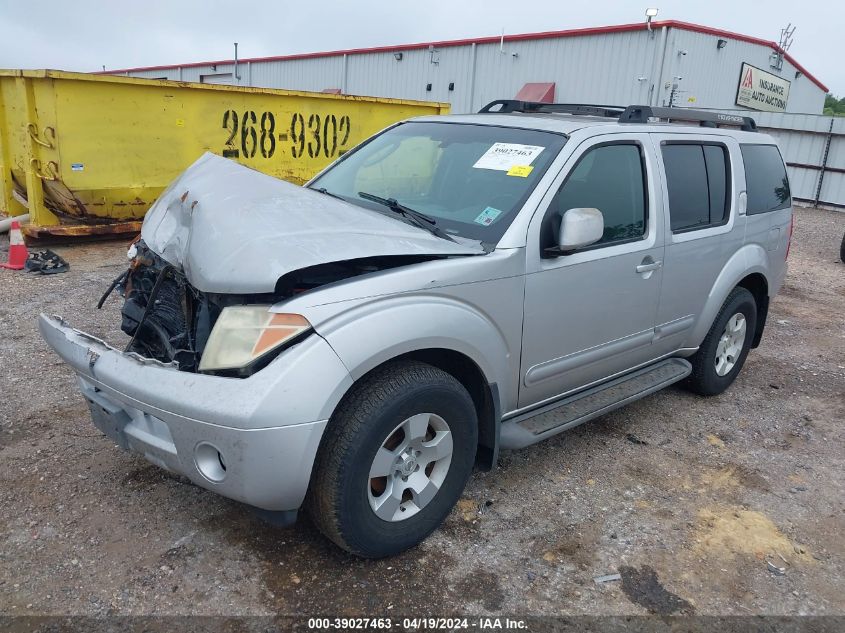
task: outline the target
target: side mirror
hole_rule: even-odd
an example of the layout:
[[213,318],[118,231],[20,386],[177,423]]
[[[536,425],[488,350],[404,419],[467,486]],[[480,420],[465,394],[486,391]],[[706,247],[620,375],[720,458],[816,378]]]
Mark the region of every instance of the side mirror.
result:
[[555,257],[568,254],[596,242],[602,238],[604,231],[604,223],[603,216],[600,210],[596,208],[573,208],[566,211],[562,217],[558,239],[558,245],[545,249],[545,255]]

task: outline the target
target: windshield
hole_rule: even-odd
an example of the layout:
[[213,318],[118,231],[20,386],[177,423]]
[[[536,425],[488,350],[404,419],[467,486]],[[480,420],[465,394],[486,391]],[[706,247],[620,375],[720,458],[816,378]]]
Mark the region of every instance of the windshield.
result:
[[408,122],[390,129],[360,146],[329,170],[309,184],[310,188],[322,190],[360,206],[389,213],[385,206],[371,200],[375,196],[390,200],[427,216],[445,233],[492,243],[498,242],[518,211],[566,140],[564,134],[495,126],[431,122]]

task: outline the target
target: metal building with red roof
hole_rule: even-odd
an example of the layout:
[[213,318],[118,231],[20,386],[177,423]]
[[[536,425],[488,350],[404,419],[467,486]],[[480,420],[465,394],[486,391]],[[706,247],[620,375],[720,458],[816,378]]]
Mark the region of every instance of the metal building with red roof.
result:
[[110,74],[154,78],[451,102],[454,112],[472,112],[493,99],[521,97],[527,100],[613,104],[644,104],[821,114],[827,87],[775,42],[710,27],[672,20],[556,31],[243,59],[236,62],[232,59],[105,71]]

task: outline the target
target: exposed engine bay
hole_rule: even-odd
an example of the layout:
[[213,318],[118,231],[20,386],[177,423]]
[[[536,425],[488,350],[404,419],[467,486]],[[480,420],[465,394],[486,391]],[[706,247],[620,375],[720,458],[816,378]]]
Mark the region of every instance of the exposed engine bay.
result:
[[181,371],[197,372],[200,359],[217,318],[225,307],[239,305],[271,305],[298,294],[332,283],[369,273],[430,260],[438,257],[419,255],[371,257],[339,262],[325,263],[287,273],[278,279],[274,293],[250,294],[225,294],[201,292],[190,284],[183,273],[151,250],[142,239],[130,248],[130,254],[134,254],[128,269],[114,281],[100,300],[98,307],[102,306],[108,296],[116,289],[124,299],[121,328],[131,338],[124,350],[166,363],[175,362]]
[[[358,276],[432,260],[488,254],[481,242],[468,239],[444,239],[403,221],[261,173],[230,160],[206,152],[170,185],[145,215],[141,238],[129,248],[130,266],[104,293],[99,307],[116,288],[125,300],[122,310],[122,329],[130,338],[126,351],[166,363],[174,363],[183,371],[198,372],[204,350],[216,348],[212,331],[225,308],[242,306],[269,307],[306,292]],[[204,370],[219,375],[233,375],[210,367]],[[250,368],[236,374],[239,378],[259,369]]]

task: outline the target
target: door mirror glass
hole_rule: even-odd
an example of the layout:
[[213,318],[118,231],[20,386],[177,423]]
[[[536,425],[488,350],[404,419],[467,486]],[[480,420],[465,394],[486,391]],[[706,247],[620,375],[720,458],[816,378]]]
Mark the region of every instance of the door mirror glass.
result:
[[573,208],[566,211],[562,217],[556,254],[562,255],[597,242],[602,238],[604,231],[604,220],[602,212],[596,208]]

